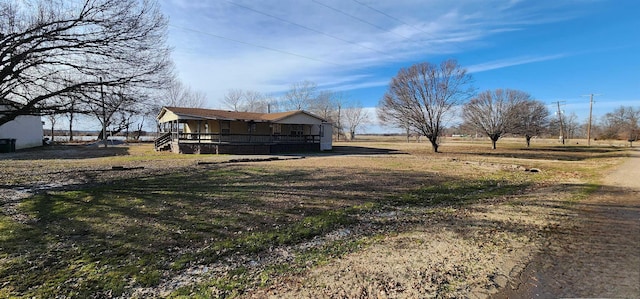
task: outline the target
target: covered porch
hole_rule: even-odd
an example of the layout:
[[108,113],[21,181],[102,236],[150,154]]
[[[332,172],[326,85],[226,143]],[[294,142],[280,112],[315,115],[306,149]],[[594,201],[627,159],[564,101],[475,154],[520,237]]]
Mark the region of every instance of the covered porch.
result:
[[200,112],[200,115],[180,115],[174,111],[181,112],[180,108],[165,107],[159,118],[159,130],[161,134],[155,141],[155,150],[170,150],[177,153],[253,154],[266,154],[286,152],[313,151],[323,150],[322,144],[325,136],[331,137],[330,125],[318,118],[303,111],[269,114],[224,111],[203,109],[185,108],[191,110],[204,110],[211,113],[205,117],[205,111],[189,111]]

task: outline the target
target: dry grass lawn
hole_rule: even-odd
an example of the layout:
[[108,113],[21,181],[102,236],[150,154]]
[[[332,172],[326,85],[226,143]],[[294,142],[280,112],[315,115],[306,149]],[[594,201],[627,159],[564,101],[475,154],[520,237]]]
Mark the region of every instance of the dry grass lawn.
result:
[[[432,153],[428,143],[408,143],[392,138],[366,139],[358,142],[338,143],[331,153],[307,154],[306,158],[243,163],[223,163],[238,157],[209,155],[180,155],[153,152],[151,145],[133,145],[105,149],[80,146],[64,146],[0,155],[0,205],[0,297],[203,297],[286,297],[409,298],[486,297],[505,286],[544,245],[548,233],[571,212],[565,208],[594,190],[602,173],[628,156],[624,148],[605,146],[558,145],[553,142],[535,141],[532,148],[523,148],[523,141],[500,140],[497,150],[491,150],[488,142],[445,140],[439,154]],[[112,166],[123,166],[125,170],[113,170]]]

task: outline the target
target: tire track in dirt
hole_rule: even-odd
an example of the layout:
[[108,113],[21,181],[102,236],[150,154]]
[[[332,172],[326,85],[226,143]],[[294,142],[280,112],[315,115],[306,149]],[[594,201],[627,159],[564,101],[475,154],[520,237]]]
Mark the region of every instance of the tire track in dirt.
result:
[[601,188],[587,199],[566,207],[573,216],[551,233],[548,245],[536,259],[528,265],[520,276],[519,282],[508,287],[503,291],[493,296],[493,298],[544,298],[575,297],[640,298],[640,153],[636,150],[626,162],[603,179]]

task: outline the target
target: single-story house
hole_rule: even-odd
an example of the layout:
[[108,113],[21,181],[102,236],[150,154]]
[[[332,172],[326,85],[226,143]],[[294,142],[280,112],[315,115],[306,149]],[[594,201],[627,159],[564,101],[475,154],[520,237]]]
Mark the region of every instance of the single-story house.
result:
[[[4,143],[9,140],[14,140],[11,142],[15,142],[15,149],[22,149],[40,146],[42,146],[43,136],[43,124],[40,116],[32,115],[22,115],[15,118],[15,119],[0,126],[0,143]],[[15,103],[10,103],[6,100],[0,102],[0,116],[5,113],[14,109]]]
[[263,113],[228,111],[197,108],[173,107],[163,107],[157,118],[161,134],[155,141],[155,150],[170,150],[176,153],[252,154],[268,154],[290,152],[313,151],[332,150],[332,125],[325,120],[311,113],[302,110],[276,113]]

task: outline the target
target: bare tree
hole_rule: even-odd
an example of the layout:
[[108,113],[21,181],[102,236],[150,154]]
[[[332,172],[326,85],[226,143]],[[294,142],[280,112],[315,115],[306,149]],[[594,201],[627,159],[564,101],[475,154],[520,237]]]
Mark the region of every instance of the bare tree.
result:
[[340,95],[331,91],[325,90],[319,92],[317,96],[310,106],[309,112],[313,113],[318,116],[332,123],[336,117],[337,109],[337,101],[341,99]]
[[224,99],[224,102],[227,107],[233,111],[241,111],[243,104],[244,91],[240,89],[231,89],[226,92]]
[[380,103],[378,111],[384,113],[380,118],[395,124],[405,124],[428,138],[433,148],[434,152],[438,152],[439,139],[450,112],[457,105],[468,99],[473,93],[473,89],[470,85],[472,77],[454,60],[446,60],[438,65],[427,63],[416,64],[406,69],[402,68],[392,80],[386,93]]
[[515,124],[514,133],[521,134],[525,136],[527,147],[530,147],[530,141],[532,137],[537,136],[543,133],[547,127],[550,113],[547,107],[543,102],[536,100],[526,100],[517,105],[516,110],[517,110],[516,114],[517,116]]
[[292,84],[289,91],[284,95],[284,103],[285,109],[292,110],[309,110],[313,102],[316,97],[317,88],[317,84],[311,81],[303,81]]
[[128,128],[131,124],[132,115],[139,114],[148,99],[145,95],[141,94],[139,90],[126,88],[126,86],[112,87],[109,90],[101,92],[100,99],[95,101],[88,105],[88,108],[100,123],[102,126],[102,131],[99,135],[98,139],[103,140],[105,148],[107,146],[107,128],[111,126],[112,132],[117,133]]
[[313,100],[308,111],[322,118],[333,125],[333,134],[336,140],[340,140],[340,136],[344,136],[344,119],[345,107],[348,95],[342,92],[335,92],[328,90],[321,90]]
[[492,148],[496,150],[496,143],[506,132],[515,132],[518,122],[518,118],[519,106],[526,101],[532,101],[531,96],[527,93],[519,90],[503,89],[498,89],[494,91],[484,91],[463,106],[462,115],[465,122],[483,132],[489,137],[492,142]]
[[394,118],[392,114],[388,113],[383,106],[377,106],[376,111],[377,117],[381,124],[401,129],[405,132],[406,136],[407,143],[409,143],[411,136],[413,132],[413,129],[409,122],[405,119],[400,119]]
[[335,92],[328,90],[323,90],[318,92],[316,97],[311,103],[309,110],[312,113],[324,119],[328,122],[332,123],[333,127],[333,133],[336,139],[339,140],[341,135],[344,135],[344,121],[345,106],[347,102],[348,95],[342,92]]
[[248,90],[244,92],[244,111],[249,112],[255,112],[264,113],[268,112],[269,108],[268,98],[265,94],[255,91]]
[[163,16],[155,0],[90,0],[68,1],[36,0],[5,0],[0,3],[0,80],[0,100],[7,100],[14,103],[11,112],[0,116],[0,125],[12,120],[19,115],[46,114],[63,110],[67,103],[57,104],[52,98],[67,99],[71,96],[80,96],[93,104],[98,101],[99,88],[126,85],[130,88],[157,88],[163,86],[171,76],[171,63],[169,57],[169,49],[166,45],[167,20]]
[[59,114],[49,114],[47,115],[46,116],[47,121],[48,120],[51,125],[50,132],[51,140],[51,144],[54,144],[55,136],[55,126],[60,116]]
[[603,122],[602,120],[605,133],[601,138],[611,138],[626,139],[633,147],[633,142],[638,140],[640,136],[640,108],[635,108],[631,106],[620,106],[613,111],[604,115]]
[[81,107],[82,103],[78,97],[69,97],[67,104],[66,114],[69,122],[69,141],[73,141],[74,139],[73,127],[75,118],[76,115],[79,114],[83,113]]
[[349,139],[354,140],[356,135],[356,131],[360,128],[365,125],[369,122],[369,116],[367,111],[363,109],[362,105],[358,101],[349,107],[344,110],[344,119],[349,131]]
[[247,112],[257,112],[264,113],[269,112],[271,107],[270,98],[266,95],[262,93],[255,91],[247,90],[249,91],[244,91],[240,89],[230,89],[225,96],[224,101],[225,105],[229,108],[234,111]]
[[191,87],[184,84],[178,80],[174,80],[164,91],[164,93],[161,97],[161,106],[181,107],[200,108],[204,107],[206,100],[206,96],[203,92],[199,91],[194,91]]
[[573,112],[562,119],[564,120],[563,121],[567,135],[567,139],[569,139],[580,138],[579,134],[580,122],[579,124],[577,113]]

